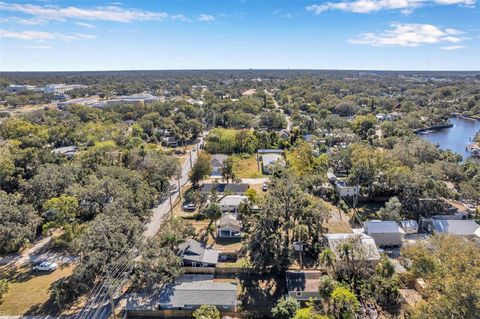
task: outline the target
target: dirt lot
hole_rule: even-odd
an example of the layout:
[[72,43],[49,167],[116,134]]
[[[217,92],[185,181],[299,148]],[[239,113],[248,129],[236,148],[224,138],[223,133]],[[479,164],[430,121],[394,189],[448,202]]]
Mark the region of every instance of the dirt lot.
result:
[[259,178],[263,177],[262,171],[258,169],[258,165],[255,154],[246,157],[234,156],[234,167],[235,173],[238,178]]

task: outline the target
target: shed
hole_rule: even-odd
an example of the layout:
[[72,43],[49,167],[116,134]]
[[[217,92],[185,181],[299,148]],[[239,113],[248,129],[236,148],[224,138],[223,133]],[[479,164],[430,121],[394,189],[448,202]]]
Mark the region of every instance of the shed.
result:
[[374,239],[377,246],[401,246],[405,235],[405,231],[398,225],[396,221],[387,221],[374,220],[370,221],[367,221],[364,225],[365,232]]

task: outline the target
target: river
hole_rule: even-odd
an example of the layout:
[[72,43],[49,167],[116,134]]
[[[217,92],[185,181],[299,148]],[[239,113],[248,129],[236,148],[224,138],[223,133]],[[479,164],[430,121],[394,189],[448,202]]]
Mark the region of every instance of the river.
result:
[[454,125],[454,127],[435,130],[429,134],[419,135],[422,138],[434,144],[439,144],[440,148],[445,150],[449,149],[456,153],[462,155],[463,159],[470,157],[470,153],[466,151],[466,146],[472,143],[471,138],[477,132],[480,130],[480,121],[459,118],[450,118],[450,120]]

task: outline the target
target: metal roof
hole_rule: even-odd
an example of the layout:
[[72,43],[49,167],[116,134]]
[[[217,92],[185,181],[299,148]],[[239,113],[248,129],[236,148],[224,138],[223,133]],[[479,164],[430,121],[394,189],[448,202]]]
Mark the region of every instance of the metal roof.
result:
[[380,256],[377,247],[373,238],[365,234],[361,233],[335,233],[333,234],[325,234],[325,237],[328,241],[328,245],[334,254],[338,257],[340,253],[339,248],[340,244],[351,241],[354,246],[353,248],[353,260],[361,260],[365,258],[368,260],[379,260]]
[[211,249],[206,248],[203,244],[193,239],[190,239],[185,242],[179,245],[179,253],[181,257],[185,260],[187,260],[196,262],[212,264],[216,264],[218,261],[219,252],[217,250]]
[[373,221],[368,221],[364,223],[364,227],[367,234],[380,233],[404,233],[403,229],[401,229],[399,225],[394,221],[385,221],[371,220]]
[[222,206],[238,206],[241,204],[239,203],[245,202],[249,199],[248,198],[247,196],[239,195],[228,195],[220,199],[219,204]]
[[442,233],[457,235],[463,235],[467,236],[471,235],[475,235],[480,227],[474,220],[438,220],[432,219],[432,225],[435,232]]

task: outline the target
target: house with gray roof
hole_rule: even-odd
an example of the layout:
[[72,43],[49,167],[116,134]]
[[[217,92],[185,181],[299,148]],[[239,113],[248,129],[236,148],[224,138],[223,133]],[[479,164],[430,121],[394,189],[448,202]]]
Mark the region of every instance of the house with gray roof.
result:
[[218,203],[223,213],[224,212],[232,212],[236,213],[237,212],[239,208],[241,203],[245,203],[249,200],[247,196],[239,195],[228,195],[221,198]]
[[210,165],[212,166],[212,170],[211,177],[220,177],[222,176],[223,162],[225,160],[228,158],[228,155],[222,154],[212,154],[211,156]]
[[158,301],[159,309],[184,310],[194,310],[203,305],[211,305],[216,306],[219,311],[230,312],[235,312],[237,304],[237,284],[222,282],[215,282],[212,275],[184,275],[179,278],[172,284],[167,285],[161,290]]
[[148,293],[148,292],[132,294],[127,297],[126,310],[129,317],[142,316],[147,316],[156,317],[158,310],[168,310],[172,311],[179,310],[192,312],[203,305],[213,305],[222,313],[230,313],[235,312],[238,303],[237,296],[237,288],[238,286],[236,282],[219,282],[215,281],[213,275],[184,275],[177,278],[173,283],[167,284],[161,288]]
[[405,231],[398,225],[396,221],[388,221],[372,220],[364,223],[364,227],[365,233],[372,237],[375,241],[376,245],[381,247],[384,246],[401,246],[403,242],[405,234]]
[[189,267],[215,267],[218,261],[219,251],[212,249],[206,248],[205,245],[193,239],[190,239],[185,242],[179,245],[179,254],[182,258],[184,266]]
[[239,238],[241,235],[242,226],[240,222],[237,217],[237,214],[229,213],[224,213],[220,219],[217,226],[217,233],[218,237],[223,238]]
[[316,299],[320,297],[319,292],[320,279],[322,274],[320,271],[287,271],[286,274],[287,296],[295,298],[298,301],[307,301],[311,298]]
[[368,261],[374,263],[378,262],[380,260],[380,256],[374,239],[366,234],[362,233],[360,228],[360,231],[354,230],[354,233],[331,233],[324,235],[327,241],[328,246],[336,256],[338,262],[341,258],[340,259],[341,251],[341,246],[345,243],[349,243],[352,247],[352,259],[355,261]]
[[200,187],[200,192],[206,194],[210,194],[213,188],[215,188],[215,189],[219,195],[226,193],[233,195],[244,195],[247,190],[248,190],[249,186],[249,184],[243,183],[228,183],[230,184],[222,183],[205,183]]

